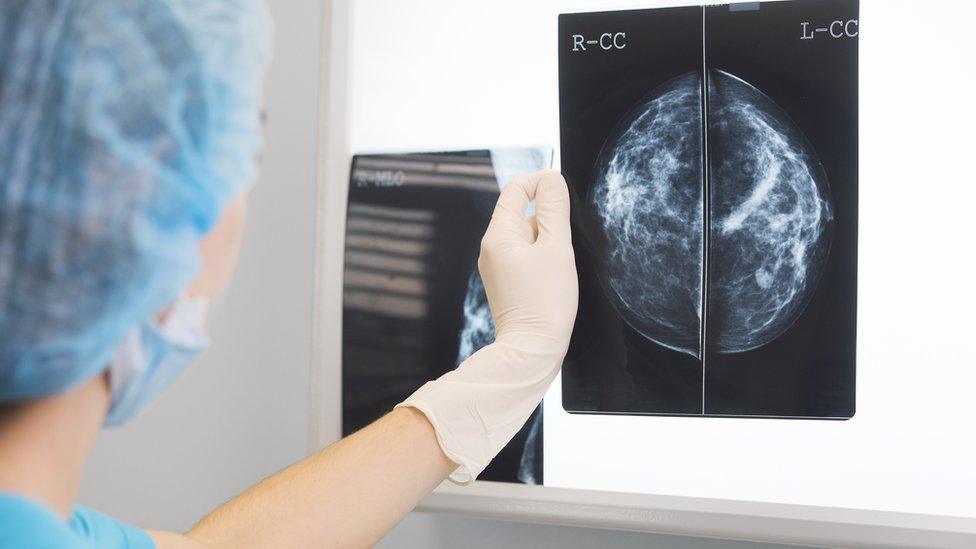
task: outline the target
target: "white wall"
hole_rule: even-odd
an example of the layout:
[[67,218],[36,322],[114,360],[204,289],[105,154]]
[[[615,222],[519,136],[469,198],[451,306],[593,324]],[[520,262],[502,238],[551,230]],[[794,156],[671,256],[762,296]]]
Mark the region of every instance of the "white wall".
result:
[[[320,6],[317,0],[272,2],[272,11],[277,24],[276,57],[268,78],[268,139],[261,179],[252,196],[248,229],[240,269],[229,291],[213,312],[212,335],[216,345],[153,406],[124,429],[105,432],[91,457],[80,495],[81,502],[141,526],[185,530],[206,512],[263,477],[305,456],[308,424],[308,382],[311,364],[316,132]],[[741,548],[751,544],[424,515],[409,516],[380,546],[387,547],[532,547],[672,547]]]

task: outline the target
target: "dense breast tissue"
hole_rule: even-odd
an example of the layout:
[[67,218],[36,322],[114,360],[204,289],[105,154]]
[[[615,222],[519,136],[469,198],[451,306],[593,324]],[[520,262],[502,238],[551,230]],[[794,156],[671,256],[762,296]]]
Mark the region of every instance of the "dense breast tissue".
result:
[[629,113],[601,152],[589,198],[598,217],[607,246],[601,284],[625,321],[644,336],[664,346],[700,357],[703,338],[709,350],[731,353],[757,348],[781,336],[802,312],[815,289],[828,255],[833,214],[825,174],[809,142],[788,115],[762,92],[737,77],[721,71],[709,71],[707,109],[703,109],[702,85],[699,73],[682,75],[656,88]]

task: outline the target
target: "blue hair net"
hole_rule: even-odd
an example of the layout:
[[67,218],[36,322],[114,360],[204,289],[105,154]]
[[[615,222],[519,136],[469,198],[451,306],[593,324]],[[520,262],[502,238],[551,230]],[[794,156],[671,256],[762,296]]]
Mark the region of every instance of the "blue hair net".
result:
[[146,320],[176,298],[198,271],[198,241],[214,225],[224,206],[254,179],[255,159],[261,144],[261,80],[270,48],[270,25],[262,2],[246,0],[6,0],[0,3],[0,401],[28,399],[61,392],[105,369],[111,355],[128,329]]

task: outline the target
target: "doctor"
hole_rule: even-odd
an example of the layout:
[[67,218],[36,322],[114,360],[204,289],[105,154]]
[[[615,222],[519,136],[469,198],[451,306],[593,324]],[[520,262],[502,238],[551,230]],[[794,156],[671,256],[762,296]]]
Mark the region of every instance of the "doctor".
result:
[[[479,264],[496,327],[497,339],[447,375],[428,383],[374,424],[263,481],[210,513],[185,534],[141,530],[74,504],[85,459],[102,427],[121,425],[142,410],[210,343],[205,330],[208,305],[229,283],[242,237],[246,199],[261,141],[261,80],[269,52],[269,25],[261,3],[250,0],[10,0],[0,4],[0,547],[251,547],[366,546],[376,542],[444,478],[470,483],[515,433],[543,397],[566,353],[577,305],[577,284],[569,226],[569,198],[564,180],[552,171],[528,175],[508,185],[499,199],[483,242]],[[522,214],[534,199],[538,216],[529,222]]]

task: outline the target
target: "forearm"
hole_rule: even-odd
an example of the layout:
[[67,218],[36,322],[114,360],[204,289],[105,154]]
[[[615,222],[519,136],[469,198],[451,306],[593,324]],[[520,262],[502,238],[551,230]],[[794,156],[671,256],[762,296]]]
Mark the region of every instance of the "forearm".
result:
[[456,467],[441,451],[430,423],[419,411],[401,407],[353,435],[342,440],[263,481],[209,514],[188,533],[189,537],[209,547],[304,547],[309,546],[360,547],[373,545]]

